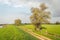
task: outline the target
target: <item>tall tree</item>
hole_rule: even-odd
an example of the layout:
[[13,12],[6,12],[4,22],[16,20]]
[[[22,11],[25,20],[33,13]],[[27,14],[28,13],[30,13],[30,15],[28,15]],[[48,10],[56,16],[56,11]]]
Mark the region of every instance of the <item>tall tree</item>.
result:
[[21,20],[20,19],[16,19],[15,21],[15,25],[19,26],[21,24]]
[[46,10],[48,7],[43,3],[42,3],[39,8],[33,8],[31,9],[32,11],[31,10],[32,14],[30,17],[30,19],[33,25],[35,25],[35,30],[40,29],[38,30],[42,29],[42,28],[41,24],[44,23],[49,23],[50,16],[50,12],[46,11]]

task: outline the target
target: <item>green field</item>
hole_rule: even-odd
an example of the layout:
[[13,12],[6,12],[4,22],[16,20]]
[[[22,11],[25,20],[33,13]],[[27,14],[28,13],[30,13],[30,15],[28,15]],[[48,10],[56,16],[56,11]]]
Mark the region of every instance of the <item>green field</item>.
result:
[[38,39],[25,32],[22,30],[17,28],[16,26],[12,25],[7,25],[3,28],[0,28],[0,40],[38,40]]
[[[46,29],[44,29],[40,31],[36,31],[34,30],[34,26],[32,25],[27,25],[21,26],[27,28],[38,34],[43,35],[50,38],[54,40],[60,40],[60,25],[49,25],[45,24],[41,26],[48,28]],[[50,34],[48,35],[47,33],[46,35],[46,31]]]
[[[52,39],[53,40],[60,40],[60,25],[49,25],[45,24],[41,26],[48,28],[47,29],[39,30],[41,31],[36,31],[34,30],[34,26],[32,25],[23,25],[17,26],[11,25],[7,25],[2,28],[0,28],[0,40],[38,40],[38,39],[29,34],[24,31],[20,29],[19,30],[19,26],[21,29],[23,27],[29,29],[38,34],[41,35],[45,36]],[[46,34],[46,31],[51,34],[51,35]],[[57,35],[59,36],[56,36]]]

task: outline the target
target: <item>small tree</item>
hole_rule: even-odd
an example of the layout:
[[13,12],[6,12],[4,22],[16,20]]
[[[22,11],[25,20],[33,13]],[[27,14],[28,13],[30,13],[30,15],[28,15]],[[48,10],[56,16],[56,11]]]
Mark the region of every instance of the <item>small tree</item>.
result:
[[32,10],[32,16],[31,14],[30,19],[33,25],[35,25],[35,30],[40,29],[41,31],[42,28],[41,23],[49,23],[49,20],[47,19],[50,19],[50,12],[44,10],[48,9],[47,8],[45,4],[43,2],[40,6],[40,8],[34,8],[30,9]]
[[19,26],[21,24],[21,20],[20,19],[16,19],[15,21],[15,25]]

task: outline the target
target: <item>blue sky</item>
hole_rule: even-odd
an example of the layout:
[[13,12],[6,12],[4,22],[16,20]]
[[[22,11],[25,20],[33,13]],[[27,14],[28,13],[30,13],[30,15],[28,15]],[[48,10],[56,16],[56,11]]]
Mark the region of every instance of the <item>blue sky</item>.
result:
[[31,14],[31,7],[37,7],[42,3],[46,3],[46,4],[49,8],[49,9],[51,12],[51,18],[52,16],[51,22],[59,21],[60,19],[60,7],[59,3],[60,5],[60,0],[0,0],[0,24],[7,23],[14,23],[14,20],[19,18],[20,19],[22,20],[22,23],[26,23],[30,22],[30,19],[29,18]]

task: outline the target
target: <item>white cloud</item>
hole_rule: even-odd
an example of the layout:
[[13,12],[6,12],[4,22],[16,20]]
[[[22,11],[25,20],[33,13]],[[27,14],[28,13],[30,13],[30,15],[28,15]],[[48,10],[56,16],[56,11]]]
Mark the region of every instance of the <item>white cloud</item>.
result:
[[19,2],[13,3],[13,6],[16,7],[24,7],[22,6],[31,7],[38,7],[40,3],[38,2],[33,2],[29,1],[31,2],[26,2],[20,1],[20,4]]
[[[60,10],[60,5],[59,4],[60,4],[60,1],[59,0],[0,0],[1,3],[8,4],[10,6],[18,8],[17,7],[24,7],[25,8],[26,7],[26,8],[37,7],[40,5],[41,2],[44,2],[47,3],[47,5],[49,5],[50,8],[53,12],[56,12],[57,10]],[[25,23],[25,22],[31,22],[29,21],[29,16],[22,15],[22,14],[20,15],[18,14],[18,15],[15,15],[15,14],[9,15],[7,17],[2,17],[2,18],[0,18],[1,20],[0,20],[0,23],[12,23],[14,21],[14,19],[16,19],[16,18],[21,18],[21,20],[23,20],[23,22]],[[52,15],[59,15],[59,13],[58,14],[57,13]],[[54,11],[53,11],[53,8],[55,8]],[[52,20],[55,20],[55,19],[52,19]],[[24,12],[24,9],[23,9]],[[52,6],[52,7],[51,6]],[[55,10],[56,10],[56,11]],[[59,11],[60,12],[60,11]],[[28,13],[29,13],[29,12]],[[59,20],[59,19],[58,20]],[[12,21],[12,22],[11,21]]]
[[20,7],[24,6],[33,7],[34,5],[34,7],[39,5],[40,3],[36,1],[32,1],[22,0],[0,0],[0,2],[5,3],[3,4],[8,4],[10,6],[16,7]]

